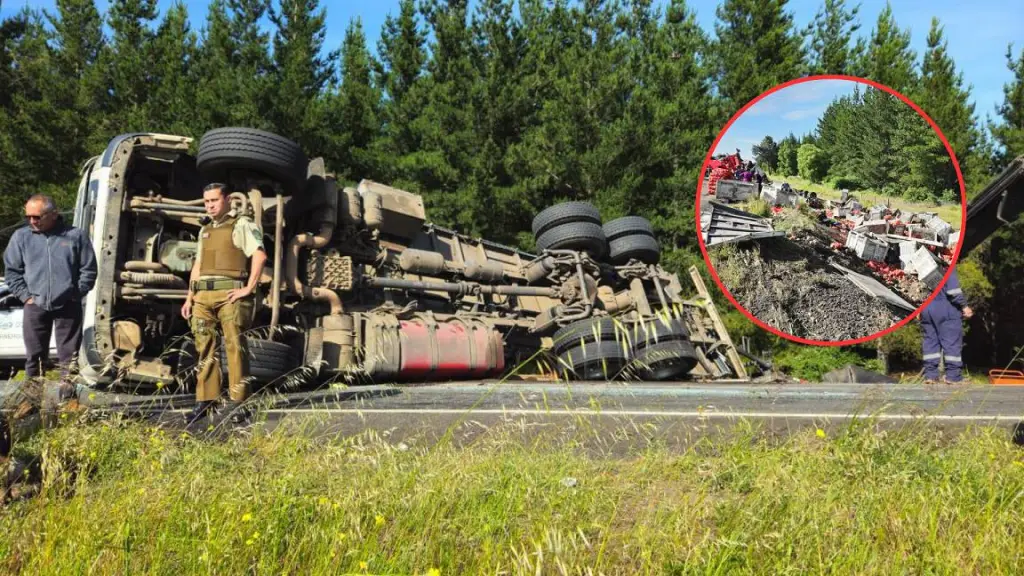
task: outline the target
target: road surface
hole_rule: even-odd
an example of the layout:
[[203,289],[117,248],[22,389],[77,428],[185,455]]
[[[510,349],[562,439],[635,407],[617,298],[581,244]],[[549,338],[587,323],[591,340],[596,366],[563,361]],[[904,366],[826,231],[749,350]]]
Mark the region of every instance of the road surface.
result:
[[[1024,386],[938,386],[858,384],[644,383],[487,382],[407,386],[373,386],[280,395],[263,395],[257,426],[268,430],[289,426],[310,434],[354,434],[372,430],[396,441],[431,441],[446,436],[468,441],[500,424],[512,425],[532,434],[549,432],[568,433],[603,439],[623,447],[636,445],[637,439],[683,445],[699,437],[731,430],[746,421],[773,435],[818,428],[831,432],[857,421],[880,427],[924,426],[932,430],[954,432],[972,426],[996,426],[1013,432],[1024,419]],[[126,412],[174,426],[191,406],[190,396],[137,397],[98,393],[82,399],[95,413]]]

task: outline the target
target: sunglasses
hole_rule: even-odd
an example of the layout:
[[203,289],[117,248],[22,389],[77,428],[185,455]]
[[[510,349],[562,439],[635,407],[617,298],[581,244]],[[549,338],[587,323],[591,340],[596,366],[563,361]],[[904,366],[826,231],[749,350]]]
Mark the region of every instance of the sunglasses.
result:
[[25,218],[29,222],[41,220],[46,217],[53,213],[51,212],[47,212],[40,215],[26,215]]

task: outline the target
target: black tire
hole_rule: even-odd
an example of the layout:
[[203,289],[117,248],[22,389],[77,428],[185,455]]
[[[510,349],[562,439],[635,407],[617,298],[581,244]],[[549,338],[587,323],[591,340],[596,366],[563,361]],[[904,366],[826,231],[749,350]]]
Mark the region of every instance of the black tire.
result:
[[634,362],[637,372],[646,380],[661,381],[665,380],[678,379],[690,372],[696,365],[698,361],[694,347],[688,340],[676,340],[656,344],[649,346],[636,356]]
[[573,222],[588,222],[597,224],[601,223],[600,213],[598,209],[588,202],[573,201],[554,205],[538,213],[533,220],[532,225],[533,235],[537,237],[554,227]]
[[570,324],[558,330],[553,336],[553,349],[556,354],[560,354],[571,348],[598,341],[622,341],[626,327],[617,325],[614,319],[610,317],[601,317],[581,320]]
[[204,177],[210,180],[225,179],[227,172],[233,170],[242,170],[256,172],[274,179],[294,191],[303,188],[308,166],[308,159],[298,144],[288,139],[269,132],[247,128],[228,127],[211,130],[202,135],[196,161],[197,168]]
[[630,259],[635,259],[647,264],[657,264],[660,259],[660,247],[654,237],[646,235],[631,235],[618,238],[609,243],[609,258],[615,264],[626,264]]
[[637,354],[644,349],[661,343],[689,339],[689,333],[684,323],[678,318],[658,318],[633,325],[630,331],[630,337]]
[[[276,381],[291,370],[294,366],[292,351],[288,344],[250,337],[247,340],[249,351],[248,356],[249,360],[250,376],[254,382],[265,384]],[[222,373],[226,375],[227,371],[227,363],[226,352],[222,344],[218,350]]]
[[654,233],[652,225],[647,219],[636,216],[627,216],[607,222],[603,226],[603,230],[608,241],[610,242],[621,237],[633,235],[645,235],[654,237]]
[[588,380],[601,380],[606,381],[615,378],[628,363],[628,352],[620,342],[610,341],[601,341],[574,347],[559,356],[559,369],[567,379]]
[[572,222],[552,228],[540,235],[537,240],[537,245],[540,250],[550,249],[575,250],[586,252],[595,258],[601,259],[607,252],[608,246],[601,225],[591,222]]

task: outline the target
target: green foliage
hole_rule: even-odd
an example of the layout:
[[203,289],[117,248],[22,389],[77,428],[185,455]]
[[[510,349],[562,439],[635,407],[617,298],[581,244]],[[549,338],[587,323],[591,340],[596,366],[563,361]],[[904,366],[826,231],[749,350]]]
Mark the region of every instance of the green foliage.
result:
[[878,367],[870,360],[848,348],[820,346],[789,345],[774,356],[774,365],[776,369],[797,378],[810,381],[819,381],[824,374],[848,364],[852,364],[871,369]]
[[[922,62],[920,84],[914,93],[916,102],[934,120],[949,142],[959,162],[969,189],[976,189],[986,183],[989,177],[982,139],[974,111],[974,104],[970,103],[970,87],[964,88],[962,73],[956,70],[955,65],[947,50],[947,43],[938,20],[933,18],[927,39],[927,49]],[[938,177],[946,188],[959,190],[955,168],[949,163]]]
[[857,17],[860,5],[847,9],[844,0],[826,0],[806,32],[810,41],[810,73],[815,74],[852,74],[856,72],[857,61],[861,58],[860,52],[865,48],[859,43],[851,44],[851,40],[860,27]]
[[1014,61],[1012,45],[1007,48],[1006,56],[1008,69],[1012,72],[1012,81],[1003,86],[1004,101],[997,107],[997,111],[1002,120],[998,123],[990,122],[990,129],[997,143],[1002,147],[997,156],[997,162],[1000,167],[1004,166],[1017,156],[1024,155],[1024,50],[1022,50],[1018,58]]
[[880,338],[877,346],[889,357],[890,371],[903,367],[919,368],[922,352],[922,335],[919,321],[914,321]]
[[893,16],[891,6],[888,2],[886,7],[879,13],[875,27],[856,67],[857,73],[905,94],[917,84],[917,75],[916,54],[911,48],[911,31],[900,29]]
[[821,183],[829,171],[829,161],[827,156],[820,148],[813,144],[808,143],[800,145],[797,152],[798,173],[801,177],[816,183]]
[[766,171],[773,172],[777,170],[779,165],[779,146],[770,135],[766,135],[761,143],[753,146],[752,150],[756,163]]
[[838,98],[829,105],[818,122],[816,133],[817,152],[804,148],[803,163],[798,159],[799,175],[813,182],[832,181],[836,188],[860,189],[870,188],[913,201],[954,201],[959,190],[955,180],[951,183],[948,178],[952,163],[943,144],[925,120],[911,108],[888,93],[872,88],[867,88],[852,95]]
[[799,142],[792,133],[782,140],[779,146],[779,164],[778,169],[783,176],[794,176],[798,174],[798,154]]
[[794,28],[793,17],[787,10],[787,0],[724,0],[716,10],[717,19],[715,28],[718,40],[715,45],[719,89],[735,111],[767,89],[800,76],[805,70],[805,54],[801,36]]

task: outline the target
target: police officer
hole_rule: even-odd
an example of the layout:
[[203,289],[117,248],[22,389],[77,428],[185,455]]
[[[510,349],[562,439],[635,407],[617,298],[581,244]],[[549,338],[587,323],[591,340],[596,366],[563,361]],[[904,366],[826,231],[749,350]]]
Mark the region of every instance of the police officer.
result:
[[961,353],[963,333],[962,318],[970,318],[974,315],[962,291],[955,268],[953,269],[946,283],[921,315],[923,335],[923,360],[926,383],[932,384],[939,381],[939,360],[943,359],[945,367],[945,379],[947,383],[959,383],[962,379],[962,362]]
[[229,397],[228,413],[232,423],[239,424],[247,421],[248,413],[241,405],[249,396],[248,379],[249,365],[245,333],[253,312],[255,290],[267,258],[260,229],[251,219],[232,210],[226,184],[212,183],[203,190],[204,204],[210,220],[200,230],[197,254],[191,273],[188,294],[181,311],[183,318],[190,319],[198,359],[197,404],[185,420],[189,425],[204,418],[221,395],[221,372],[217,349],[217,328],[223,334],[225,351],[228,363]]

